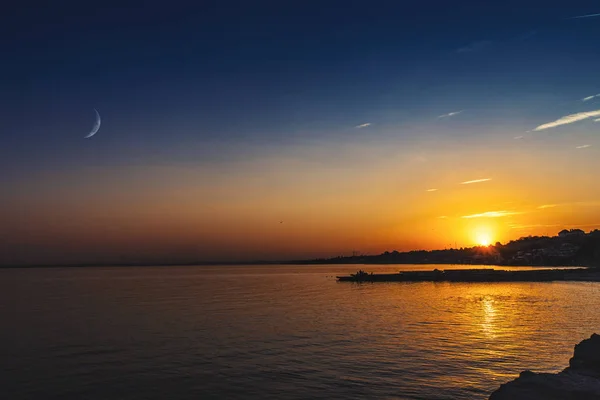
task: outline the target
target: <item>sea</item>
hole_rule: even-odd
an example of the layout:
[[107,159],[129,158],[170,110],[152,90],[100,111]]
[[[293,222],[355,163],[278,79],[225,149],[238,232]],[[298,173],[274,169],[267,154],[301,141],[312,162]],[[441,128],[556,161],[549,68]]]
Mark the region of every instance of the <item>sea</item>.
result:
[[520,371],[558,372],[567,366],[575,344],[600,329],[600,283],[579,282],[469,283],[337,283],[335,276],[363,270],[378,273],[407,270],[471,268],[475,266],[396,265],[378,266],[352,265],[329,265],[309,266],[271,265],[257,266],[115,267],[1,269],[0,279],[0,398],[10,399],[486,399],[502,383],[517,377]]

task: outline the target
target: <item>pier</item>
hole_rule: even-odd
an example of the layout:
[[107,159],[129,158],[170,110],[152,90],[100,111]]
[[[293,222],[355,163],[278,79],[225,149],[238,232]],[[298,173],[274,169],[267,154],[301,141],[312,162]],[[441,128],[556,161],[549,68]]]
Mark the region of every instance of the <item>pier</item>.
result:
[[337,276],[337,280],[341,282],[426,282],[430,281],[435,282],[512,282],[529,281],[534,282],[557,281],[600,281],[600,268],[559,268],[553,269],[515,270],[471,269],[441,270],[437,269],[430,271],[407,271],[390,274],[375,274],[362,271],[346,276]]

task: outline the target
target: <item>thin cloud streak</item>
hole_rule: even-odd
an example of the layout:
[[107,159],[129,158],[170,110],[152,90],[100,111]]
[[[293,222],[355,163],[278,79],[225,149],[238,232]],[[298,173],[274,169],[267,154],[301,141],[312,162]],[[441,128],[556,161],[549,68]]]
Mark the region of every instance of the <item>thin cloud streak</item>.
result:
[[456,50],[457,53],[465,53],[478,51],[483,49],[489,46],[493,42],[485,40],[480,40],[482,41],[476,41],[471,43]]
[[556,127],[563,125],[570,124],[590,118],[600,116],[600,110],[596,110],[594,111],[584,112],[568,115],[561,118],[555,121],[540,125],[540,126],[536,127],[533,131],[539,131]]
[[473,180],[461,182],[460,184],[464,185],[471,184],[480,183],[489,181],[493,180],[490,178],[485,178],[481,179]]
[[576,149],[582,149],[591,147],[592,146],[588,144],[584,144],[586,145],[576,146]]
[[430,188],[432,189],[428,189],[425,191],[430,192],[434,192],[439,190],[436,188]]
[[584,102],[591,100],[597,97],[600,97],[600,94],[595,94],[597,95],[593,95],[583,98],[584,99],[580,99]]
[[437,119],[445,118],[447,117],[451,117],[459,114],[463,112],[465,110],[459,110],[461,111],[452,112],[438,116]]
[[517,40],[525,40],[530,38],[536,35],[537,35],[538,32],[534,30],[523,35],[518,37]]
[[562,225],[556,224],[531,224],[529,225],[509,225],[509,228],[512,229],[528,229],[532,228],[549,227],[558,227]]
[[578,207],[576,206],[583,207],[600,207],[600,201],[579,201],[575,202],[566,203],[554,204],[542,205],[536,208],[541,209],[556,207]]
[[595,17],[600,17],[600,13],[595,13],[597,14],[592,14],[577,16],[569,18],[570,19],[590,18]]
[[514,137],[515,140],[519,140],[524,138],[524,136],[518,136]]
[[593,224],[582,224],[570,225],[576,228],[585,228],[589,227],[596,228],[600,226],[600,223],[597,223]]
[[596,119],[595,118],[594,122],[600,122],[600,118]]
[[356,129],[361,129],[367,127],[371,125],[371,123],[366,123],[359,125],[355,126]]
[[463,216],[461,218],[467,219],[480,218],[497,218],[514,215],[521,214],[523,213],[521,212],[514,212],[502,210],[503,211],[490,211],[482,213]]
[[588,207],[600,207],[600,201],[579,201],[581,202],[577,202],[566,204],[567,205],[572,205]]

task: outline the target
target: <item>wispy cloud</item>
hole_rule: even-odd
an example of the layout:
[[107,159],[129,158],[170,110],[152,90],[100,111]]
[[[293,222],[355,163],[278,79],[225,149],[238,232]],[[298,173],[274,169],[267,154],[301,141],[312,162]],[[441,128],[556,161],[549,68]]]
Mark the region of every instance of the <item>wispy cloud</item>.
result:
[[490,211],[482,213],[463,216],[461,218],[467,219],[480,218],[497,218],[514,215],[521,214],[522,214],[522,212],[518,212],[508,211],[503,210],[501,211]]
[[527,229],[531,228],[548,227],[558,227],[562,225],[554,224],[535,224],[525,225],[511,224],[513,225],[509,225],[510,229]]
[[597,223],[593,224],[586,224],[570,225],[577,228],[585,228],[589,227],[596,228],[600,226],[600,223]]
[[371,125],[371,123],[366,123],[362,124],[355,126],[356,129],[360,129],[365,128]]
[[594,110],[596,111],[583,112],[569,115],[561,118],[555,121],[544,124],[537,127],[532,131],[539,131],[559,126],[573,123],[590,118],[600,116],[600,110]]
[[571,19],[590,18],[593,17],[600,17],[600,13],[595,13],[597,14],[590,14],[578,16],[575,16],[568,19]]
[[591,147],[592,146],[588,144],[584,144],[586,145],[576,146],[576,149],[582,149]]
[[543,209],[557,207],[600,207],[600,201],[578,201],[574,202],[556,204],[552,204],[542,205],[536,208],[541,209]]
[[459,183],[463,185],[479,183],[490,181],[493,179],[489,178],[482,178],[484,179],[479,179],[467,181],[466,181]]
[[517,40],[525,40],[530,38],[536,35],[537,35],[537,31],[533,30],[525,34],[518,37],[517,36]]
[[465,110],[459,110],[461,111],[452,112],[438,116],[437,119],[443,118],[450,117],[457,115],[463,112]]
[[572,203],[568,204],[565,205],[571,205],[589,207],[600,207],[600,201],[580,201]]
[[425,191],[430,192],[434,192],[439,190],[436,188],[430,188],[432,189],[428,189]]
[[519,140],[524,138],[524,136],[518,136],[514,137],[515,140]]
[[480,41],[476,41],[472,42],[465,46],[461,47],[456,50],[457,53],[465,53],[479,51],[491,45],[492,41],[482,40]]
[[439,219],[447,219],[448,217],[444,215],[436,217]]
[[582,99],[580,99],[584,102],[591,100],[597,97],[600,97],[600,94],[598,94],[594,95],[588,96]]
[[594,122],[600,122],[600,118],[596,119],[595,118]]

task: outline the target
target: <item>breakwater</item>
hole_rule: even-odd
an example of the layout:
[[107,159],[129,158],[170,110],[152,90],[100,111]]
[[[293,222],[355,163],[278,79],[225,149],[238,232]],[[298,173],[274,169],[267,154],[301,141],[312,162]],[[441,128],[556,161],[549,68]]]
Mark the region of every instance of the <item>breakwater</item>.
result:
[[596,268],[558,268],[560,269],[518,270],[472,269],[449,270],[415,271],[400,272],[391,274],[375,274],[362,271],[346,276],[337,276],[337,280],[341,282],[423,282],[427,281],[444,282],[490,282],[531,281],[535,282],[552,281],[600,281],[600,269]]

